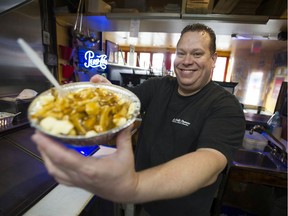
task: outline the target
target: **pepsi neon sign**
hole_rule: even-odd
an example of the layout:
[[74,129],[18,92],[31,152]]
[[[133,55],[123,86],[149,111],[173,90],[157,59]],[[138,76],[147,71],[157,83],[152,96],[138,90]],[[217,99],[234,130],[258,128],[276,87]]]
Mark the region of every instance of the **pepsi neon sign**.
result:
[[78,66],[80,68],[92,69],[105,70],[107,67],[108,62],[107,59],[107,55],[105,55],[102,51],[98,51],[90,50],[86,48],[79,48],[78,53],[78,61],[79,59]]

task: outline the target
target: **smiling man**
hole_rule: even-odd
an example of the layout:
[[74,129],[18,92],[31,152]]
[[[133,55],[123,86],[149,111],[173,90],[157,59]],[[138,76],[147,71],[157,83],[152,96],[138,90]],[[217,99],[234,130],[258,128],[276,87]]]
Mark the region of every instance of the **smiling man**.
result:
[[[117,151],[109,156],[101,158],[84,157],[62,146],[58,143],[37,132],[33,137],[42,155],[49,173],[60,183],[83,188],[103,198],[122,203],[136,203],[141,205],[142,215],[159,216],[209,216],[213,200],[221,179],[221,174],[229,165],[232,160],[232,150],[241,146],[245,128],[245,120],[243,111],[236,97],[212,81],[211,77],[217,57],[215,41],[216,37],[213,30],[203,24],[193,24],[183,28],[177,47],[176,56],[174,64],[176,77],[163,77],[150,79],[131,90],[140,98],[143,118],[135,151],[133,151],[131,141],[130,128],[123,131],[117,137]],[[110,82],[103,77],[97,75],[91,78],[91,82]]]
[[[179,86],[178,90],[180,94],[184,96],[188,96],[194,94],[200,90],[211,80],[212,72],[216,62],[217,57],[216,48],[214,44],[216,39],[214,34],[212,30],[208,28],[203,27],[201,30],[200,26],[202,25],[194,25],[190,26],[187,26],[182,32],[181,38],[177,45],[176,57],[174,63],[175,71],[178,81]],[[199,30],[196,29],[200,28]]]

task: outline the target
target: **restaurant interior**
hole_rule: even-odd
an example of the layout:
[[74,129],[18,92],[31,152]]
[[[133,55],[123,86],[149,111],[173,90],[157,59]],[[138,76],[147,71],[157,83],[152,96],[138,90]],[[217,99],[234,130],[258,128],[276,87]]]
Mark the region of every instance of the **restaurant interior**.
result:
[[[236,97],[242,105],[246,120],[246,129],[250,130],[256,125],[264,126],[265,137],[277,153],[284,155],[280,162],[286,161],[286,165],[266,162],[267,158],[263,156],[251,156],[246,153],[235,154],[235,165],[225,177],[215,200],[212,211],[213,215],[284,216],[287,212],[287,77],[288,73],[287,60],[287,0],[160,0],[156,1],[148,0],[38,0],[2,0],[0,4],[0,76],[0,168],[3,172],[0,178],[0,215],[34,215],[43,211],[47,208],[52,209],[50,215],[93,215],[133,216],[134,207],[117,205],[77,189],[60,187],[47,172],[40,155],[30,138],[34,130],[28,125],[27,110],[34,97],[52,87],[50,83],[31,62],[16,42],[18,38],[24,38],[39,55],[53,76],[62,84],[89,81],[93,75],[100,74],[106,77],[114,84],[124,87],[136,86],[153,77],[175,76],[173,65],[177,43],[181,31],[187,24],[204,23],[215,31],[217,38],[216,42],[218,59],[211,79],[222,86]],[[276,139],[268,131],[268,122],[276,113],[279,117],[281,130]],[[85,54],[89,50],[93,55],[106,57],[97,61],[97,67],[87,66]],[[100,149],[96,148],[76,149],[84,155],[90,156]],[[2,117],[2,113],[13,113],[9,118]],[[32,97],[20,99],[27,92]],[[63,205],[70,205],[71,209],[63,208]]]

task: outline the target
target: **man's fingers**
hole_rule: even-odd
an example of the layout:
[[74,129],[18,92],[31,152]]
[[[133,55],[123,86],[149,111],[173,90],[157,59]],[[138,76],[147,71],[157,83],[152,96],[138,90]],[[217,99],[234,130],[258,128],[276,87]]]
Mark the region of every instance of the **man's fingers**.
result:
[[119,133],[117,136],[116,140],[117,148],[117,152],[126,151],[126,150],[128,147],[131,151],[132,149],[131,134],[132,128],[133,130],[133,125],[130,125],[130,126],[126,128],[120,132]]
[[70,179],[66,172],[66,170],[62,171],[64,170],[57,168],[46,154],[40,150],[41,155],[43,159],[45,165],[47,169],[49,174],[55,177],[56,179],[59,183],[66,182]]
[[58,182],[65,185],[70,186],[75,185],[75,181],[81,172],[84,163],[82,163],[85,158],[81,155],[73,150],[68,149],[61,144],[59,144],[51,139],[45,136],[38,132],[32,136],[32,140],[36,143],[38,148],[49,174],[53,176],[56,180]]
[[97,74],[93,76],[92,76],[90,80],[91,82],[96,83],[104,83],[111,84],[111,82],[107,79],[101,75]]
[[36,132],[33,136],[32,134],[32,139],[36,144],[40,152],[46,156],[53,164],[57,164],[57,166],[62,168],[63,169],[79,167],[81,163],[78,161],[80,161],[85,157],[75,151],[67,148],[63,145],[44,135],[39,132]]

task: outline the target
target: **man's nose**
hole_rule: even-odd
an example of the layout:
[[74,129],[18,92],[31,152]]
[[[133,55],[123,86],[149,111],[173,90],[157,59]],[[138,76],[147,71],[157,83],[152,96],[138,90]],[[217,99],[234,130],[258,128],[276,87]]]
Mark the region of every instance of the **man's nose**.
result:
[[189,54],[185,55],[183,60],[183,64],[193,64],[194,60],[193,56]]

